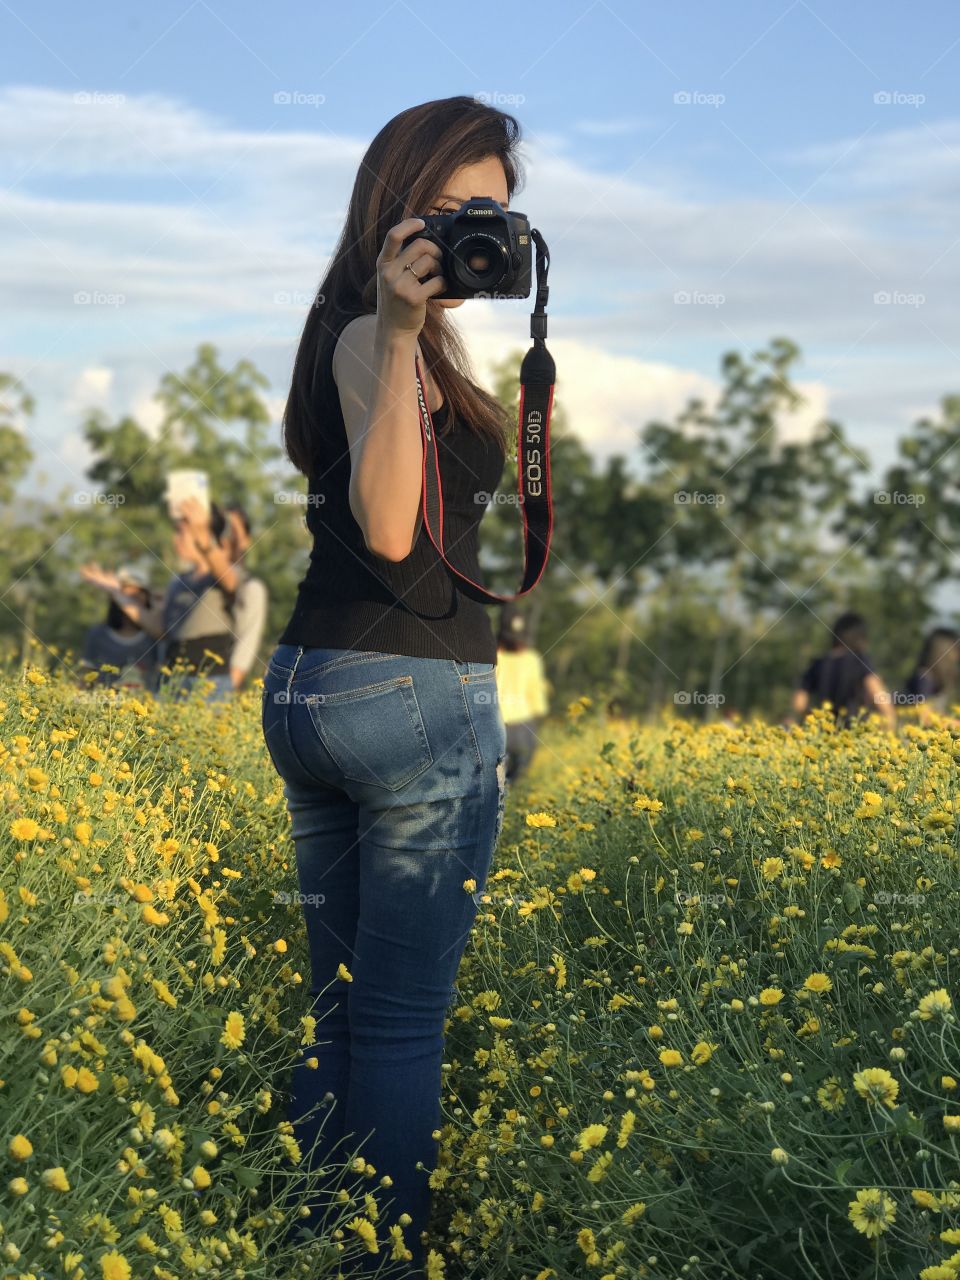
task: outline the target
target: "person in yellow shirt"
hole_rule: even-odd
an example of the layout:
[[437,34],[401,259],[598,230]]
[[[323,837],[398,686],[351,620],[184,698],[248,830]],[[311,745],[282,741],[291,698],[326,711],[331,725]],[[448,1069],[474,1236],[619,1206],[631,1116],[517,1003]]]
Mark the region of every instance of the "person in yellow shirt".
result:
[[496,667],[497,691],[507,735],[507,780],[512,783],[523,774],[530,764],[538,742],[537,731],[548,710],[548,686],[540,653],[530,645],[526,621],[517,611],[505,606],[501,616]]

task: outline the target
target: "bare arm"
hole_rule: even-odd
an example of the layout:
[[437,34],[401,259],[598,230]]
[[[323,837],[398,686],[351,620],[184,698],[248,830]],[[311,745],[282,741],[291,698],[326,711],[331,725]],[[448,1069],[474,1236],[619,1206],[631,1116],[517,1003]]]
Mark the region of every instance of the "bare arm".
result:
[[871,702],[876,711],[883,717],[891,731],[896,731],[896,717],[891,697],[880,678],[872,672],[864,678],[864,687]]
[[800,687],[794,690],[791,701],[791,710],[795,721],[799,721],[806,713],[809,707],[809,693]]
[[349,503],[369,549],[386,560],[400,561],[409,555],[419,530],[422,477],[422,447],[415,373],[415,357],[419,351],[417,337],[426,317],[426,300],[447,287],[442,275],[426,276],[438,267],[440,248],[431,242],[419,239],[400,252],[402,238],[414,233],[422,219],[406,219],[388,231],[378,263],[378,313],[356,318],[343,328],[332,361],[350,450],[351,470]]

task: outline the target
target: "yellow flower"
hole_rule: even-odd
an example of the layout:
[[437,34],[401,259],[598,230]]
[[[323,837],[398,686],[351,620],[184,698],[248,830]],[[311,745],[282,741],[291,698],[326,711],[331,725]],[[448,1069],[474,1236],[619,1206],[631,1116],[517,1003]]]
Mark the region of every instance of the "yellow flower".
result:
[[535,828],[557,827],[556,819],[548,813],[542,812],[527,813],[525,821],[527,826]]
[[242,1014],[235,1012],[230,1012],[226,1019],[224,1030],[219,1041],[231,1049],[238,1049],[245,1038],[245,1022]]
[[22,1177],[15,1177],[8,1182],[8,1189],[11,1194],[18,1196],[26,1194],[29,1189],[29,1185],[26,1179]]
[[337,975],[338,978],[349,983],[353,981],[353,977],[347,968],[345,964],[341,962],[338,966]]
[[845,1093],[837,1076],[829,1076],[817,1090],[817,1100],[823,1109],[829,1111],[839,1111],[845,1104]]
[[100,1262],[103,1280],[130,1280],[131,1268],[125,1257],[120,1253],[114,1250],[102,1256]]
[[657,814],[663,810],[664,806],[660,800],[652,798],[644,794],[635,798],[634,806],[638,811]]
[[195,1188],[200,1189],[207,1189],[211,1184],[211,1178],[209,1172],[201,1165],[197,1164],[194,1168],[190,1176]]
[[679,1051],[672,1049],[662,1049],[659,1054],[659,1059],[662,1065],[666,1067],[673,1067],[681,1065],[683,1061],[682,1055]]
[[783,1166],[787,1164],[789,1160],[789,1154],[782,1148],[776,1147],[771,1150],[771,1159],[773,1163],[779,1166]]
[[691,1052],[691,1059],[697,1066],[704,1065],[709,1062],[714,1052],[720,1045],[712,1043],[701,1041],[696,1044]]
[[28,818],[19,818],[12,821],[10,828],[10,833],[15,839],[23,841],[34,839],[38,834],[40,829],[39,825],[35,820]]
[[76,1088],[83,1093],[91,1093],[95,1091],[99,1088],[99,1077],[85,1066],[80,1068],[77,1073]]
[[8,1153],[12,1159],[19,1161],[27,1160],[33,1153],[33,1147],[30,1141],[22,1134],[17,1134],[10,1141],[8,1147]]
[[370,1253],[379,1253],[379,1248],[376,1237],[376,1230],[372,1223],[365,1217],[357,1216],[346,1224],[347,1228],[356,1232],[357,1236],[361,1239]]
[[152,983],[155,993],[160,1001],[172,1008],[177,1008],[177,1001],[165,983],[158,979],[153,979]]
[[833,986],[832,981],[828,975],[820,972],[812,972],[805,980],[803,986],[805,990],[817,993],[831,991]]
[[849,1202],[849,1219],[856,1229],[869,1238],[878,1238],[893,1222],[896,1215],[896,1205],[893,1199],[878,1189],[863,1189],[858,1191],[855,1199]]
[[785,865],[782,859],[778,857],[768,857],[763,862],[761,868],[761,872],[764,879],[771,881],[775,879],[784,872]]
[[777,1006],[783,998],[784,994],[782,990],[775,988],[770,987],[762,989],[759,995],[759,1001],[762,1006],[769,1007]]
[[582,1130],[578,1136],[577,1142],[580,1150],[586,1150],[590,1148],[599,1146],[605,1137],[607,1132],[607,1126],[602,1124],[593,1124]]
[[923,996],[919,1003],[918,1010],[919,1017],[923,1020],[929,1020],[938,1015],[942,1016],[951,1010],[952,1006],[951,998],[944,988],[939,988]]
[[44,1171],[41,1176],[41,1180],[46,1187],[56,1190],[65,1192],[70,1190],[69,1182],[62,1166],[57,1166]]
[[864,804],[873,807],[879,807],[884,803],[881,795],[873,791],[864,791],[862,799]]
[[869,1068],[856,1073],[853,1078],[854,1086],[858,1094],[871,1105],[880,1103],[892,1108],[899,1091],[899,1083],[885,1068]]

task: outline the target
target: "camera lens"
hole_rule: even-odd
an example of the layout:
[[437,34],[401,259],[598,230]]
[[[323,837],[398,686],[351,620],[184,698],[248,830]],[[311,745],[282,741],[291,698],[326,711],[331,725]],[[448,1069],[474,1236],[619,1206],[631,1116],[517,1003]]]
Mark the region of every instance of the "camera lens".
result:
[[483,289],[497,284],[506,274],[509,264],[509,257],[503,244],[494,237],[480,233],[466,235],[451,247],[450,253],[454,274],[459,284],[476,289]]

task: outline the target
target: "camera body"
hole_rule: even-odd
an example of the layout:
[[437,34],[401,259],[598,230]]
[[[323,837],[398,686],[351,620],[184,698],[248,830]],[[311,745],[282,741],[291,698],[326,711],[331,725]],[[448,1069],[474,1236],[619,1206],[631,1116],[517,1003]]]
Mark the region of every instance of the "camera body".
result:
[[473,197],[461,205],[458,211],[435,215],[422,215],[425,227],[404,240],[404,248],[419,237],[429,239],[440,245],[443,253],[439,271],[447,282],[447,291],[432,296],[436,298],[488,298],[492,299],[525,298],[530,295],[532,272],[532,244],[530,222],[523,213],[505,209],[491,197]]

